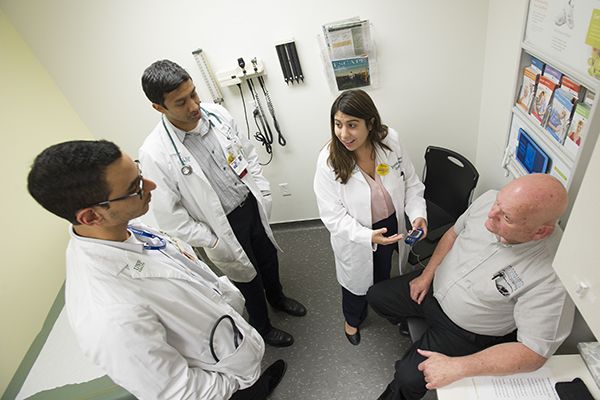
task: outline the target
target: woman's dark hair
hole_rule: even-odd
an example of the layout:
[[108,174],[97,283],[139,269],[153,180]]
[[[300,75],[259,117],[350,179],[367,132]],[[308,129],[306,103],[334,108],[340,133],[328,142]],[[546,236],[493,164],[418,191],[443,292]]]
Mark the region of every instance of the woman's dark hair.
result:
[[349,179],[356,164],[356,158],[355,154],[344,146],[337,137],[335,133],[335,116],[338,111],[344,114],[357,118],[363,119],[370,130],[367,139],[373,150],[373,158],[375,155],[376,146],[390,151],[390,148],[382,141],[388,135],[388,127],[381,122],[381,118],[377,109],[372,99],[365,91],[356,89],[346,91],[339,95],[332,105],[330,115],[331,140],[329,144],[329,152],[328,163],[334,170],[336,177],[342,184],[346,184]]
[[79,211],[93,204],[107,200],[110,194],[110,189],[105,178],[105,168],[120,158],[122,154],[118,146],[112,142],[102,140],[98,141],[72,141],[56,144],[46,149],[36,157],[28,176],[28,190],[31,196],[48,211],[77,225],[76,215]]

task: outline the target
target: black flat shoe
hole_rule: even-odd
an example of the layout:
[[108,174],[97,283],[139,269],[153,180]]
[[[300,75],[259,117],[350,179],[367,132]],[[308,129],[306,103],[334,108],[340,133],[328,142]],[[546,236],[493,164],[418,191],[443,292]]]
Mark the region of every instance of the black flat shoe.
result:
[[302,304],[295,300],[290,298],[286,298],[283,303],[279,306],[275,308],[293,316],[303,316],[307,314],[307,310]]
[[346,332],[345,333],[346,336],[348,340],[351,344],[356,346],[357,345],[359,344],[361,339],[360,332],[359,328],[357,326],[357,331],[355,334],[351,335]]
[[379,396],[377,400],[394,400],[395,398],[395,394],[392,390],[390,385],[388,385],[383,393]]
[[271,393],[280,382],[285,374],[287,367],[287,363],[281,359],[276,361],[267,368],[262,375],[267,379],[268,388],[267,395],[271,394]]
[[292,345],[294,341],[294,339],[292,335],[276,328],[273,328],[267,335],[263,336],[264,341],[269,345],[276,347],[286,347]]

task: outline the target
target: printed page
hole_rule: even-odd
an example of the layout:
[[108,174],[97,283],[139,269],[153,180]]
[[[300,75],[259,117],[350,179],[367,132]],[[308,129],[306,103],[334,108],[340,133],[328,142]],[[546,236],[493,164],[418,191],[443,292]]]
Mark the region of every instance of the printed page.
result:
[[544,367],[535,372],[505,376],[488,376],[467,378],[468,384],[469,400],[494,400],[498,399],[543,400],[560,400],[554,388],[555,380],[549,368]]

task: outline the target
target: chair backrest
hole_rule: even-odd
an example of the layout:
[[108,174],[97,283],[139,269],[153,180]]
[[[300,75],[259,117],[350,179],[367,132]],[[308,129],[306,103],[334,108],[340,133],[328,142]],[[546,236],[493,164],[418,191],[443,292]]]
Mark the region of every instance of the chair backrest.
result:
[[479,173],[470,161],[460,154],[448,149],[433,146],[429,146],[426,151],[425,158],[425,166],[423,176],[423,182],[426,188],[424,195],[425,199],[433,203],[442,209],[456,220],[468,207],[472,199],[473,193],[478,181]]

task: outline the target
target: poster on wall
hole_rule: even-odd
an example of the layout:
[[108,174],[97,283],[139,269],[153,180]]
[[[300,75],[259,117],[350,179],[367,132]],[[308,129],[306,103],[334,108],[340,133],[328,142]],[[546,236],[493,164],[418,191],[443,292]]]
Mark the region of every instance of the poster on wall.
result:
[[553,58],[559,61],[585,76],[590,76],[600,80],[600,0],[531,0],[528,15],[525,42],[535,46]]

